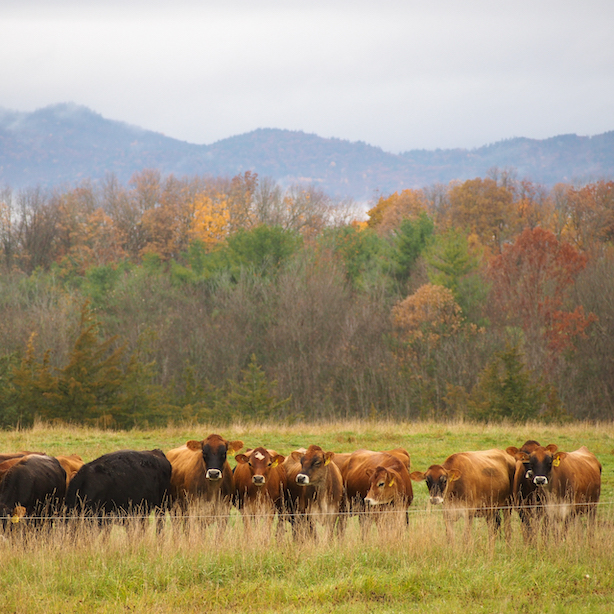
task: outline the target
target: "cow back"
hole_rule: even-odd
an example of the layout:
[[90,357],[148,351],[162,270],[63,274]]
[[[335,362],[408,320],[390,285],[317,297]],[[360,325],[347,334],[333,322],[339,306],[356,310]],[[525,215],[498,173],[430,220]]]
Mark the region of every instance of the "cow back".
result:
[[64,498],[66,490],[66,474],[64,470],[56,459],[45,455],[34,454],[4,462],[12,463],[0,483],[0,512],[4,515],[11,515],[16,505],[25,508],[27,515],[50,514],[56,511]]
[[102,456],[82,466],[69,484],[66,500],[67,510],[110,514],[125,513],[138,508],[144,513],[164,507],[170,486],[171,465],[161,450],[146,451],[120,450]]
[[[552,468],[550,487],[550,493],[559,500],[567,500],[576,504],[588,503],[595,505],[599,500],[600,496],[602,467],[598,460],[584,445],[579,449],[569,453],[558,453],[555,457]],[[575,511],[587,511],[582,508]]]

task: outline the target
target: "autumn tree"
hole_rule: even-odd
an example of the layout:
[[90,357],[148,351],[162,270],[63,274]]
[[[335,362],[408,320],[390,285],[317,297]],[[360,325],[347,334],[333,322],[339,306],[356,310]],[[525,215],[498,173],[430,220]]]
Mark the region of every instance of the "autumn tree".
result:
[[427,211],[427,202],[423,193],[419,190],[406,189],[400,193],[396,192],[386,197],[380,197],[376,205],[367,212],[369,218],[367,223],[369,227],[375,229],[381,235],[385,235],[397,230],[404,220],[414,220],[426,215]]
[[586,266],[587,257],[569,244],[558,241],[554,234],[538,227],[532,230],[528,228],[519,235],[514,243],[504,247],[502,254],[494,258],[490,264],[490,278],[493,284],[492,291],[493,306],[498,310],[492,314],[506,325],[516,326],[522,331],[527,344],[525,350],[534,368],[542,362],[552,365],[551,361],[562,352],[572,347],[577,337],[582,335],[595,317],[591,314],[586,314],[581,306],[575,306],[569,304],[570,292],[580,271]]
[[493,253],[499,253],[504,240],[508,238],[513,219],[513,194],[509,188],[499,184],[493,179],[488,178],[484,179],[477,178],[452,187],[449,193],[449,203],[441,218],[443,225],[448,228],[452,227],[464,229],[478,236],[483,245],[491,249]]

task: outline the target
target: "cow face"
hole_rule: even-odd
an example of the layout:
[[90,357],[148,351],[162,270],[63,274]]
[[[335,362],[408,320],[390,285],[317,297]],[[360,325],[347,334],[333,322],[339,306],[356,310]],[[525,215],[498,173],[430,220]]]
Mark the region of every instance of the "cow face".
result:
[[312,485],[316,486],[326,480],[327,471],[327,467],[334,456],[334,452],[324,452],[321,447],[312,444],[304,455],[299,452],[293,452],[292,458],[301,463],[301,469],[296,478],[296,483],[302,486]]
[[224,467],[227,461],[227,455],[230,450],[231,455],[243,447],[243,441],[227,441],[218,435],[212,434],[202,441],[188,441],[186,445],[190,449],[195,450],[201,450],[206,471],[205,475],[207,480],[214,481],[220,480],[223,476]]
[[240,464],[248,464],[252,477],[252,483],[257,486],[261,486],[265,485],[271,469],[273,469],[284,462],[285,457],[276,453],[273,457],[264,447],[259,447],[246,454],[239,454],[234,459]]
[[410,474],[411,479],[415,481],[425,481],[429,492],[431,504],[443,504],[450,483],[457,480],[461,477],[460,471],[456,469],[446,470],[442,465],[433,465],[424,473],[416,471]]
[[557,466],[560,461],[560,455],[557,451],[557,446],[553,443],[544,448],[540,446],[534,447],[532,451],[528,452],[519,452],[516,458],[523,463],[525,472],[525,478],[530,481],[536,486],[543,487],[548,485],[551,475],[552,467]]
[[398,493],[398,487],[397,482],[398,476],[386,470],[384,467],[379,466],[374,470],[367,470],[367,475],[370,479],[370,485],[369,490],[365,498],[365,502],[371,506],[382,505],[394,502]]

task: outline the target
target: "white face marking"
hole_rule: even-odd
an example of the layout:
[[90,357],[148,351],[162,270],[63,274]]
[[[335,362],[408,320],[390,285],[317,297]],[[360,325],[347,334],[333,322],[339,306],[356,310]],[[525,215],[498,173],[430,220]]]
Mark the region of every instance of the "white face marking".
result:
[[256,452],[254,456],[255,456],[256,459],[260,460],[264,460],[265,456],[261,453],[260,452]]

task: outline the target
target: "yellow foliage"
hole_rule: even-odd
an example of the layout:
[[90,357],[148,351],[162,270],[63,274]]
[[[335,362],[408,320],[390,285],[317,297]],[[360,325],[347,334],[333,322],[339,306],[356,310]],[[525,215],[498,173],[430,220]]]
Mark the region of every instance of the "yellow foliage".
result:
[[225,239],[229,231],[230,221],[230,213],[227,198],[220,196],[214,200],[203,193],[196,195],[192,203],[192,208],[193,214],[190,232],[190,238],[202,241],[210,250]]
[[423,213],[427,212],[427,204],[423,193],[419,190],[405,189],[400,194],[396,192],[386,198],[381,197],[376,205],[366,213],[370,219],[366,222],[369,227],[377,229],[379,234],[385,234],[397,228],[404,219],[414,219],[419,217]]

